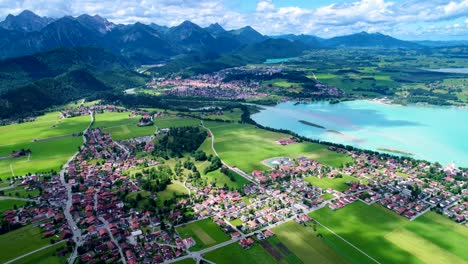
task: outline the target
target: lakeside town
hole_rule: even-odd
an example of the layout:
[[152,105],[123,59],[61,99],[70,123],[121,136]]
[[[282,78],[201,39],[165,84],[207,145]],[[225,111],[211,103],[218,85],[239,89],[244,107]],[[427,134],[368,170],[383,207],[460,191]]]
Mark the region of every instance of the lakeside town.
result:
[[[147,84],[148,88],[159,91],[161,95],[188,97],[213,98],[222,99],[240,100],[251,99],[261,99],[269,96],[275,88],[270,85],[262,84],[262,80],[268,80],[274,78],[287,70],[281,67],[275,66],[256,65],[254,66],[247,66],[230,68],[209,74],[202,74],[187,78],[183,78],[180,76],[165,78],[155,78]],[[313,90],[308,95],[330,97],[337,98],[345,93],[338,88],[321,83],[314,79],[315,81]],[[283,100],[288,100],[288,97],[284,97]],[[253,78],[246,78],[248,76]]]
[[[3,218],[11,227],[32,224],[40,226],[44,238],[54,237],[53,243],[66,242],[68,246],[63,254],[70,254],[69,263],[78,258],[81,263],[93,263],[98,259],[115,262],[120,260],[124,263],[159,263],[170,262],[189,257],[204,261],[202,253],[190,250],[196,243],[194,238],[181,236],[176,227],[198,220],[211,219],[231,238],[228,243],[237,243],[247,249],[255,242],[275,235],[270,229],[291,220],[301,223],[315,221],[308,214],[325,206],[335,211],[357,201],[370,205],[376,203],[412,221],[429,211],[434,210],[463,225],[467,226],[468,208],[466,181],[468,172],[459,170],[452,163],[443,168],[441,165],[335,147],[328,149],[351,156],[354,162],[338,168],[328,166],[306,157],[293,158],[277,157],[264,161],[271,169],[263,171],[244,172],[225,163],[221,166],[249,180],[240,191],[208,184],[201,185],[188,177],[183,179],[183,185],[188,191],[188,195],[175,196],[169,211],[157,209],[155,205],[160,197],[152,192],[148,200],[154,203],[152,211],[130,205],[124,197],[142,191],[143,179],[130,176],[126,171],[138,167],[150,167],[160,165],[160,160],[144,154],[153,152],[155,146],[154,138],[168,133],[171,128],[158,130],[155,135],[119,142],[113,140],[110,135],[97,128],[88,128],[83,132],[84,144],[59,173],[48,175],[32,175],[8,180],[11,184],[29,190],[42,190],[39,198],[30,200],[28,206],[3,212]],[[90,115],[94,119],[94,113],[121,112],[127,110],[113,105],[98,105],[62,110],[62,118]],[[341,191],[330,188],[322,189],[312,183],[322,180],[342,181],[347,187]],[[141,115],[144,126],[148,120],[155,122],[166,113],[134,110],[131,115]],[[275,143],[285,146],[299,143],[297,138],[284,138]],[[172,173],[167,182],[184,177]],[[206,253],[219,247],[214,246],[201,251]],[[210,131],[205,136],[210,137]]]

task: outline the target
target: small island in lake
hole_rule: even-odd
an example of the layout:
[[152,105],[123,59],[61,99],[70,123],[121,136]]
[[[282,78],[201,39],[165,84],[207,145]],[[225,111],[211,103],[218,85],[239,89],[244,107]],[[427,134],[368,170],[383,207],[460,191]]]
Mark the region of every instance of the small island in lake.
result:
[[413,156],[415,154],[411,153],[398,150],[389,149],[385,148],[377,148],[378,151],[380,151],[392,153],[405,155],[409,156]]
[[299,120],[300,123],[310,126],[322,129],[326,129],[326,128],[320,125],[307,121],[303,120]]

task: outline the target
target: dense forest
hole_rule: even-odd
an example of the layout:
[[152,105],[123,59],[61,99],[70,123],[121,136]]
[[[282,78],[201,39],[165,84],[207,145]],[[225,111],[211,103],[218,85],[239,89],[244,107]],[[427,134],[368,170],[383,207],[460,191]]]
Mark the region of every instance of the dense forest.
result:
[[158,139],[158,141],[153,152],[153,155],[158,156],[165,158],[174,157],[182,157],[184,153],[191,153],[197,150],[202,143],[205,139],[207,135],[206,131],[198,127],[181,127],[179,128],[170,128],[169,132]]

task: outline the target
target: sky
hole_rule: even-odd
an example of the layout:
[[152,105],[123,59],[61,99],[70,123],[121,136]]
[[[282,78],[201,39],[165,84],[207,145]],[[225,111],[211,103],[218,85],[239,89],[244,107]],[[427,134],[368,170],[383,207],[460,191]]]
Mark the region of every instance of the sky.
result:
[[97,14],[115,23],[127,24],[138,22],[174,26],[179,24],[185,20],[189,20],[201,26],[207,26],[212,23],[218,23],[227,29],[238,28],[249,25],[263,34],[271,35],[290,34],[309,34],[324,37],[330,37],[349,34],[363,31],[372,32],[379,32],[403,39],[410,40],[468,40],[468,0],[134,0],[130,1],[114,0],[0,0],[0,19],[2,20],[9,14],[17,14],[26,9],[33,11],[39,15],[58,18],[66,15],[77,16],[84,13],[92,15]]

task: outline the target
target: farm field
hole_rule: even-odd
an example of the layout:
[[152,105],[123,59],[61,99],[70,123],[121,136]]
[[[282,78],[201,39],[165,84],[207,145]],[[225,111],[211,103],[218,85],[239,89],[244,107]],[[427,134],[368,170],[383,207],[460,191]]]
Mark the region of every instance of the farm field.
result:
[[[322,163],[333,166],[338,166],[344,163],[352,161],[351,157],[328,150],[326,146],[313,143],[300,143],[282,146],[274,142],[279,139],[289,137],[289,135],[273,132],[257,128],[251,125],[235,124],[226,124],[211,122],[205,122],[205,126],[210,128],[215,137],[215,148],[222,159],[230,165],[236,166],[248,173],[256,169],[263,170],[269,169],[261,162],[266,159],[274,157],[285,156],[294,158],[304,156],[314,159]],[[244,154],[249,152],[249,156]]]
[[[459,228],[464,228],[440,216],[430,213],[412,222],[376,204],[368,206],[360,202],[356,202],[334,212],[327,207],[309,214],[315,219],[360,249],[373,258],[382,263],[466,263],[468,257],[463,245],[468,237],[468,231]],[[323,235],[326,242],[342,255],[347,257],[353,263],[374,263],[371,259],[362,254],[356,254],[356,250],[319,225],[317,229]]]
[[257,242],[250,248],[246,250],[241,247],[238,243],[234,243],[213,251],[209,252],[205,254],[205,258],[218,264],[250,263],[263,264],[277,263],[273,257]]
[[282,242],[290,250],[305,263],[348,263],[348,261],[327,245],[322,238],[317,237],[318,232],[315,232],[311,226],[300,225],[294,221],[290,221],[271,229],[276,235],[278,240]]
[[57,255],[57,251],[63,249],[66,245],[66,243],[61,243],[40,251],[20,259],[12,263],[15,264],[57,264],[66,263],[67,259],[67,256],[59,256]]
[[10,199],[1,199],[0,202],[0,215],[3,215],[3,212],[14,209],[15,204],[16,205],[18,209],[19,208],[23,207],[26,203],[25,201]]
[[196,245],[189,249],[192,251],[195,251],[210,247],[219,243],[226,241],[230,239],[230,237],[224,233],[218,225],[211,220],[210,218],[205,219],[190,223],[189,224],[176,227],[177,233],[183,238],[191,237],[196,241]]
[[0,156],[6,157],[13,152],[23,149],[31,149],[31,155],[17,158],[10,158],[0,159],[0,178],[4,179],[13,176],[24,175],[28,173],[46,172],[52,170],[58,170],[70,157],[82,143],[82,137],[76,135],[83,131],[89,124],[90,120],[90,116],[83,116],[64,119],[59,119],[59,112],[53,112],[39,117],[34,122],[29,122],[4,126],[0,126],[0,142],[3,142],[0,146]]
[[99,128],[103,128],[103,132],[108,132],[114,140],[123,140],[136,137],[140,137],[154,134],[156,130],[156,126],[146,126],[142,127],[136,126],[142,116],[130,117],[131,113],[129,112],[104,112],[106,113],[96,114],[95,117],[95,122],[92,127]]
[[46,239],[43,239],[39,228],[32,225],[29,225],[13,231],[0,235],[0,245],[1,251],[0,258],[0,262],[4,263],[5,262],[19,256],[34,250],[50,244],[50,238]]
[[360,180],[356,178],[351,176],[345,175],[344,174],[342,178],[336,178],[332,179],[327,177],[321,178],[321,179],[315,176],[310,176],[303,179],[313,185],[323,189],[326,189],[331,188],[342,192],[349,188],[349,186],[345,184],[347,183],[345,182],[357,182]]

